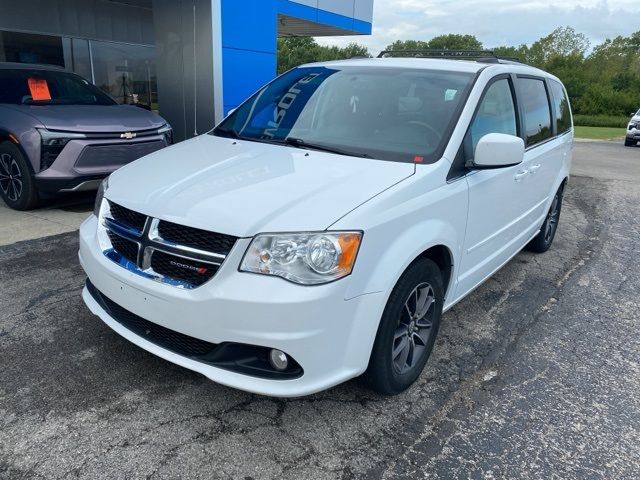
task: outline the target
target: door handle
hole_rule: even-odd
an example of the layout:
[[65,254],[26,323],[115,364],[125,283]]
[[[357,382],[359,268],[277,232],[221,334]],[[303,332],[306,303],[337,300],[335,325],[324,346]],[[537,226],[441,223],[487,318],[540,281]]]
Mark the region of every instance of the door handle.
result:
[[537,171],[541,166],[541,164],[537,164],[529,167],[529,172],[533,174],[535,174]]
[[520,182],[525,176],[529,174],[529,171],[525,169],[518,172],[514,175],[514,179],[516,182]]

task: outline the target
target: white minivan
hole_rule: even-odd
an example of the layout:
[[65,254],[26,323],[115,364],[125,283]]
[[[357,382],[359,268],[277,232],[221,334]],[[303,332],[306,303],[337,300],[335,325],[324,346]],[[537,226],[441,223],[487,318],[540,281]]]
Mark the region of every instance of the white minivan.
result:
[[82,295],[88,308],[116,332],[146,350],[225,385],[269,396],[309,395],[361,375],[371,388],[386,395],[400,392],[416,381],[431,353],[443,314],[524,248],[543,253],[551,246],[558,225],[564,188],[569,175],[573,134],[572,117],[565,89],[557,77],[518,62],[480,57],[464,59],[430,58],[391,58],[357,59],[305,65],[281,75],[252,96],[209,133],[156,152],[116,171],[101,185],[94,214],[80,228],[80,261],[89,278]]

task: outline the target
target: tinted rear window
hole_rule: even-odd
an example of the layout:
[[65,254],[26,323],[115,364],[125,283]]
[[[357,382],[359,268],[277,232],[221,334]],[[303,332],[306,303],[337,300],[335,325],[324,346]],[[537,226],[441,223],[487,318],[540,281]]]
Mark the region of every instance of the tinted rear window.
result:
[[63,72],[32,69],[0,69],[0,103],[11,104],[41,105],[46,104],[77,105],[116,105],[115,101],[89,82],[74,74]]
[[553,96],[553,101],[556,118],[557,134],[561,134],[571,129],[571,114],[568,101],[563,85],[553,80],[550,82]]
[[518,78],[518,85],[521,103],[525,119],[526,146],[531,146],[552,137],[551,120],[551,116],[546,88],[544,81],[538,79],[526,78]]

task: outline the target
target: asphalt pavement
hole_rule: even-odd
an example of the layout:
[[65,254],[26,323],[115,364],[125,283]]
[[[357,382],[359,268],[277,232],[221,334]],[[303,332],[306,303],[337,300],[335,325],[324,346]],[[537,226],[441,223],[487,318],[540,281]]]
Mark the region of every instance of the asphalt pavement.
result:
[[88,312],[79,296],[85,279],[77,261],[77,234],[73,232],[0,246],[0,478],[218,478],[223,479],[484,478],[640,479],[640,205],[640,148],[625,148],[618,142],[579,142],[575,146],[573,175],[566,192],[558,235],[551,250],[545,254],[520,253],[496,275],[445,315],[434,352],[417,384],[398,397],[382,397],[369,392],[355,380],[322,393],[300,399],[273,399],[232,390],[153,356],[121,338]]

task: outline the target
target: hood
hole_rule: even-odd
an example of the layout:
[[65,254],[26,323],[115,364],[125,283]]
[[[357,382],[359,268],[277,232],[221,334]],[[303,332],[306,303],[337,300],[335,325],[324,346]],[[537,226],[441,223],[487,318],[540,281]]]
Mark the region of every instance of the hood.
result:
[[6,107],[34,117],[47,129],[80,132],[124,132],[145,130],[162,127],[166,122],[159,115],[136,106],[120,105],[112,105],[108,106],[98,105],[3,105]]
[[636,122],[640,122],[640,115],[636,114],[638,115],[634,115],[631,119],[630,122],[632,121]]
[[111,175],[106,197],[111,200],[135,211],[181,224],[241,237],[249,237],[261,232],[312,231],[324,230],[344,215],[382,191],[414,174],[414,164],[350,157],[290,147],[217,137],[206,134],[151,154],[120,169]]

